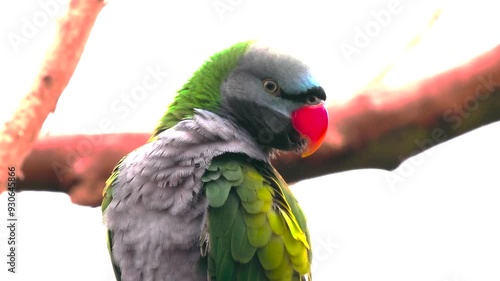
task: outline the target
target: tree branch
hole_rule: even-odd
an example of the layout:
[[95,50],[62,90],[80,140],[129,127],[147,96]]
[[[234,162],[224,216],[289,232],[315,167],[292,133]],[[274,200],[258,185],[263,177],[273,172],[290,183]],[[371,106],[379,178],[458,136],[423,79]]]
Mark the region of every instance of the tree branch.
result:
[[396,168],[406,159],[443,142],[490,123],[500,120],[500,56],[500,46],[497,47],[464,65],[407,86],[401,89],[369,89],[357,95],[346,104],[329,107],[330,123],[327,138],[321,149],[310,157],[301,160],[297,155],[285,154],[274,163],[277,168],[288,181],[295,181],[341,171],[366,168],[374,168],[392,170]]
[[[382,88],[367,90],[356,95],[348,103],[329,106],[330,125],[325,142],[320,150],[308,158],[301,158],[295,154],[285,153],[274,160],[274,164],[286,179],[291,182],[341,171],[365,168],[394,169],[405,159],[445,141],[492,122],[500,120],[500,46],[499,46],[464,65],[399,89],[386,89]],[[46,190],[67,192],[74,203],[95,206],[100,205],[102,189],[113,168],[121,157],[147,141],[150,133],[138,134],[80,135],[51,137],[37,141],[32,152],[27,158],[23,167],[26,175],[25,179],[19,182],[18,188],[26,190]]]
[[[101,9],[105,5],[103,1],[72,0],[69,5],[67,13],[59,23],[55,39],[45,58],[41,71],[35,79],[32,89],[22,100],[20,105],[10,121],[6,122],[0,133],[0,180],[0,192],[4,190],[7,185],[8,176],[7,167],[20,167],[24,159],[30,152],[32,145],[38,134],[48,114],[54,111],[59,97],[69,81],[77,65],[95,20]],[[22,178],[22,170],[17,168],[17,175]]]

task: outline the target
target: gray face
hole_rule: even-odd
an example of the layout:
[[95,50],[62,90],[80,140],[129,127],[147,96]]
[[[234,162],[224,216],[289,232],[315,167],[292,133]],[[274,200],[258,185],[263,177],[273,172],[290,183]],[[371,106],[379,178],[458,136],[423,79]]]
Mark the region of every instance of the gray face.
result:
[[324,91],[313,79],[307,66],[300,61],[290,56],[274,52],[269,48],[253,45],[241,59],[238,65],[228,76],[221,86],[222,104],[222,110],[231,116],[253,135],[260,144],[274,148],[285,150],[301,149],[305,142],[293,128],[290,117],[292,112],[296,109],[307,104],[316,104],[322,102],[326,97]]

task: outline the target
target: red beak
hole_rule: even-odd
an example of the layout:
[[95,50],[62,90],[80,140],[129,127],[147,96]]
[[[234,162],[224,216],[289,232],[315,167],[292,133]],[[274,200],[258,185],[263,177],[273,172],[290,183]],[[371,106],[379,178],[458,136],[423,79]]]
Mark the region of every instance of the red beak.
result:
[[314,153],[321,145],[326,135],[328,124],[328,113],[323,103],[316,105],[307,105],[299,108],[292,112],[291,118],[292,124],[294,127],[308,142],[307,146],[301,156],[306,157]]

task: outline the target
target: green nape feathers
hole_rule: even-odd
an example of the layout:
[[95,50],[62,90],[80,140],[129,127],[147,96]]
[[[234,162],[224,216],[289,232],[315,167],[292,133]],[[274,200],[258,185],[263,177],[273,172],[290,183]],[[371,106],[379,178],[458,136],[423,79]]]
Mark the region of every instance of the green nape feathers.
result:
[[201,109],[214,110],[217,108],[220,102],[220,87],[222,82],[227,76],[236,66],[240,58],[254,41],[247,41],[238,43],[214,55],[198,69],[184,86],[179,91],[173,102],[168,108],[166,113],[160,120],[153,134],[152,139],[156,137],[161,132],[172,127],[183,119],[192,117],[195,108]]

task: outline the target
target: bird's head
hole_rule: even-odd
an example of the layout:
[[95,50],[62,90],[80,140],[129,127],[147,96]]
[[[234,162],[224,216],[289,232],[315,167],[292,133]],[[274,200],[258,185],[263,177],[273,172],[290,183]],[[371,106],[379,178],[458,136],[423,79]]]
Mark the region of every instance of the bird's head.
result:
[[326,93],[313,77],[308,67],[301,61],[289,55],[275,51],[259,44],[250,44],[246,50],[239,59],[236,65],[222,82],[220,88],[222,109],[233,117],[237,122],[251,133],[260,145],[281,150],[294,150],[301,153],[303,157],[310,155],[319,148],[326,134],[328,123],[328,116],[324,103],[326,99]]
[[234,45],[216,54],[199,69],[193,75],[179,92],[158,125],[152,138],[184,119],[193,117],[194,109],[203,109],[227,116],[236,122],[250,133],[260,145],[271,149],[286,150],[294,150],[306,157],[319,148],[325,136],[328,124],[328,116],[324,104],[326,96],[324,91],[312,76],[308,67],[299,60],[291,56],[253,42],[243,42]]

